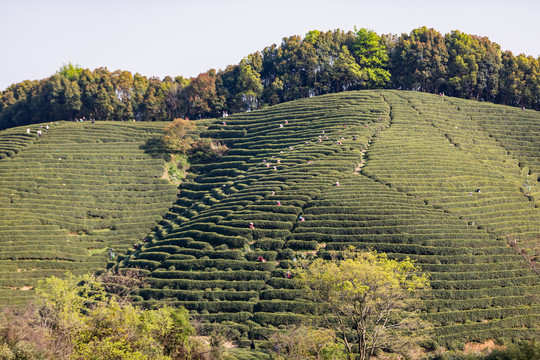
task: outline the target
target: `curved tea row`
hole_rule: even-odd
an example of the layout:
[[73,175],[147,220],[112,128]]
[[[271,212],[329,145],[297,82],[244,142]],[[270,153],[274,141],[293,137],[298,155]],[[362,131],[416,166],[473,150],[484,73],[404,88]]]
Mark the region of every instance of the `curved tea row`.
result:
[[0,143],[10,152],[0,163],[0,303],[13,303],[27,299],[37,280],[50,275],[62,276],[66,271],[82,273],[103,269],[112,256],[121,253],[146,236],[162,217],[176,198],[176,188],[161,178],[164,170],[163,160],[154,159],[144,151],[145,143],[159,136],[164,124],[146,123],[61,123],[33,126],[28,134],[25,128],[15,128],[0,132]]

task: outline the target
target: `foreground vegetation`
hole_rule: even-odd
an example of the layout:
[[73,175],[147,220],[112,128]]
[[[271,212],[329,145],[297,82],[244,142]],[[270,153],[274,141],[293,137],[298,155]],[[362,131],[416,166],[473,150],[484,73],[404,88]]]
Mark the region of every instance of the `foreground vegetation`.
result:
[[[465,354],[460,352],[434,351],[415,352],[420,341],[425,345],[429,328],[417,329],[411,333],[410,312],[403,312],[406,306],[399,305],[400,300],[414,298],[419,286],[425,285],[425,277],[415,278],[410,270],[415,270],[410,261],[395,262],[382,255],[367,253],[352,255],[348,259],[326,263],[318,261],[310,262],[308,266],[300,266],[295,273],[298,277],[298,285],[316,293],[327,292],[345,295],[342,299],[331,296],[321,301],[339,312],[331,312],[338,317],[321,327],[296,326],[287,331],[275,334],[260,346],[263,350],[254,350],[253,342],[250,350],[226,346],[230,338],[227,332],[214,332],[206,337],[197,336],[196,324],[184,308],[174,308],[164,305],[148,311],[130,302],[130,293],[137,287],[148,286],[138,271],[106,272],[98,276],[88,275],[75,276],[68,274],[62,279],[53,277],[40,281],[34,302],[26,308],[3,308],[0,312],[0,360],[80,359],[111,360],[158,359],[227,360],[250,359],[333,359],[391,359],[460,360],[528,360],[540,358],[540,346],[535,341],[508,345],[506,349],[499,347],[491,352]],[[364,350],[361,341],[353,352],[347,338],[359,330],[367,334]],[[383,277],[376,276],[377,280],[359,274],[349,281],[343,272],[356,272],[370,268]],[[396,316],[401,318],[408,330],[398,329],[393,325]],[[381,309],[388,318],[379,323]],[[339,280],[329,282],[335,274]],[[377,299],[381,294],[385,299]],[[343,268],[338,270],[331,266]]]
[[20,310],[5,311],[1,314],[0,331],[0,359],[163,359],[205,359],[210,358],[211,349],[208,345],[192,337],[195,332],[189,321],[189,315],[185,309],[175,309],[165,306],[155,310],[143,310],[132,305],[125,296],[119,296],[105,290],[124,285],[123,276],[133,281],[133,275],[116,274],[103,280],[89,275],[77,276],[70,275],[63,279],[52,277],[40,282],[35,305],[24,312]]

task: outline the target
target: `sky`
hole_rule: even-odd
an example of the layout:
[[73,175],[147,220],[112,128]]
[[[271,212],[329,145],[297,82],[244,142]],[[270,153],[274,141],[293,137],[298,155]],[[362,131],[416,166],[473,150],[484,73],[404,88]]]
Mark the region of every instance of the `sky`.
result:
[[148,76],[177,76],[192,77],[211,69],[224,69],[227,65],[238,64],[245,56],[273,44],[280,44],[282,38],[294,35],[303,35],[314,29],[325,31],[339,29],[347,31],[365,27],[381,34],[402,34],[424,25],[445,34],[457,29],[468,34],[485,36],[516,55],[522,53],[536,57],[540,57],[540,20],[540,0],[456,0],[450,1],[428,0],[297,0],[151,0],[0,0],[0,92],[16,82],[46,78],[54,74],[63,64],[72,63],[91,69],[105,67],[112,71],[119,69]]

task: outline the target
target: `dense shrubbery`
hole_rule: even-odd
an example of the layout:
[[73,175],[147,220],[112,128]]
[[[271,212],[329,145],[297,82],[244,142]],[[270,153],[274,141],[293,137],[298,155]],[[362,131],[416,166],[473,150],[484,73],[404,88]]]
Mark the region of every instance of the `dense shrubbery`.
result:
[[227,146],[216,141],[208,138],[203,138],[195,143],[188,152],[189,158],[191,162],[195,164],[215,162],[219,160],[228,150]]
[[26,311],[15,310],[11,312],[5,311],[0,314],[0,358],[5,359],[141,359],[208,359],[210,351],[207,345],[192,337],[195,333],[185,309],[164,306],[153,310],[144,310],[134,307],[125,295],[119,297],[105,291],[112,283],[104,283],[91,276],[68,276],[63,280],[53,277],[41,282],[35,306]]

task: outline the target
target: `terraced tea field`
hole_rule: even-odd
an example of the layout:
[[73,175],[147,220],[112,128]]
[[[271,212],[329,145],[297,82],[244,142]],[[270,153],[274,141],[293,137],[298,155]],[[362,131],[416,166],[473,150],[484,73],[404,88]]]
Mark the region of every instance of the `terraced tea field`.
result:
[[494,235],[520,250],[526,252],[526,257],[534,262],[540,260],[540,214],[537,208],[539,196],[538,178],[540,174],[536,172],[534,154],[538,158],[540,152],[525,154],[515,147],[518,141],[501,136],[499,124],[507,117],[520,124],[515,126],[526,134],[520,141],[522,147],[535,146],[540,140],[540,132],[534,130],[534,123],[538,124],[538,113],[511,108],[442,97],[421,95],[414,93],[403,92],[389,94],[387,98],[392,107],[392,127],[381,135],[381,142],[370,148],[368,165],[364,169],[366,175],[422,199],[432,206],[443,209]]
[[24,127],[0,131],[0,303],[16,303],[28,300],[38,279],[52,275],[61,276],[67,271],[77,274],[103,269],[109,260],[109,247],[119,254],[132,247],[134,242],[141,241],[162,218],[177,196],[175,186],[160,178],[164,170],[164,160],[154,159],[143,150],[147,142],[158,137],[164,125],[155,123],[60,123],[48,124],[48,130],[43,123],[41,138],[37,135],[38,125],[32,126],[30,135]]
[[467,340],[538,337],[540,277],[535,267],[540,249],[539,171],[540,167],[540,113],[414,92],[384,91],[361,91],[327,95],[278,105],[259,111],[199,122],[202,135],[223,141],[231,148],[219,162],[195,165],[178,190],[162,178],[164,161],[152,158],[152,146],[164,125],[153,123],[56,123],[38,139],[35,126],[29,135],[22,127],[0,132],[0,301],[24,301],[38,278],[70,271],[80,273],[109,266],[107,247],[114,247],[119,266],[144,269],[151,287],[139,290],[134,299],[148,307],[164,302],[185,307],[209,330],[223,327],[232,328],[241,341],[260,340],[292,324],[319,322],[312,314],[313,307],[294,286],[290,271],[301,258],[326,257],[349,246],[389,253],[390,257],[414,259],[431,276],[432,295],[425,299],[424,317],[433,322],[438,342],[446,345]]
[[[316,256],[330,257],[329,250],[340,250],[349,245],[388,253],[393,257],[414,259],[432,278],[433,295],[426,300],[425,317],[434,322],[437,339],[444,344],[467,340],[483,340],[496,337],[527,338],[538,336],[540,276],[531,268],[540,233],[540,210],[536,207],[538,175],[524,166],[528,160],[531,165],[540,152],[528,152],[527,159],[507,148],[491,129],[489,120],[474,113],[476,106],[485,106],[498,116],[507,111],[540,127],[540,114],[419,93],[390,91],[362,91],[329,95],[282,104],[260,111],[237,115],[210,123],[202,135],[224,140],[231,149],[218,163],[193,166],[193,173],[180,187],[180,197],[142,248],[121,259],[120,266],[145,268],[152,288],[140,290],[137,299],[148,307],[162,301],[187,307],[194,316],[203,320],[207,329],[226,327],[235,329],[241,339],[264,339],[271,333],[300,322],[316,323],[317,319],[310,315],[312,307],[294,287],[289,271],[298,259]],[[540,136],[529,133],[532,145]]]

